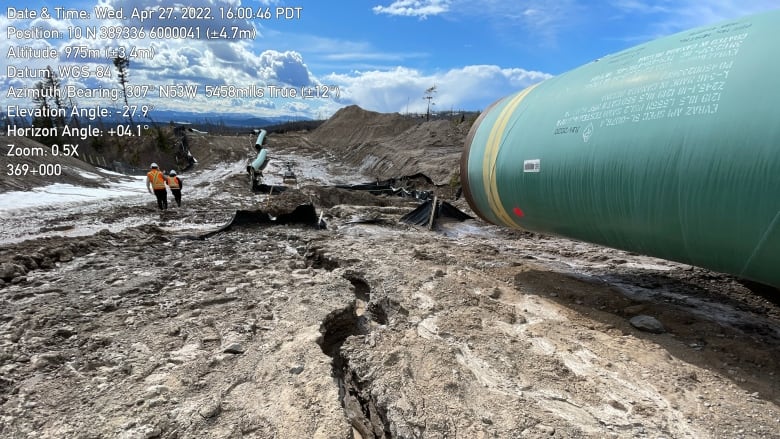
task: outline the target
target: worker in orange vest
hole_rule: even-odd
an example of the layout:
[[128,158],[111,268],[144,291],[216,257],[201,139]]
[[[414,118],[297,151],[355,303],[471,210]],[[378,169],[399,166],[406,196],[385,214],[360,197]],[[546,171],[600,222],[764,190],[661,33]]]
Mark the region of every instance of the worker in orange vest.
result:
[[178,207],[181,207],[181,197],[182,181],[177,175],[176,170],[170,170],[166,181],[174,197]]
[[167,193],[164,173],[159,170],[157,163],[151,163],[150,170],[147,174],[146,185],[148,191],[156,196],[159,209],[162,211],[167,209]]

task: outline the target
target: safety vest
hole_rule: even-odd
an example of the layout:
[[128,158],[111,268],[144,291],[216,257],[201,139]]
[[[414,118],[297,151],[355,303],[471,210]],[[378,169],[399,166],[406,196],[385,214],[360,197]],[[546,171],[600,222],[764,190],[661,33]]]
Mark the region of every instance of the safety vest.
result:
[[164,177],[163,173],[156,169],[153,169],[147,173],[147,178],[151,183],[154,190],[165,189],[165,184]]
[[167,177],[168,181],[168,186],[172,189],[178,189],[180,188],[179,181],[178,177],[174,176],[172,177]]

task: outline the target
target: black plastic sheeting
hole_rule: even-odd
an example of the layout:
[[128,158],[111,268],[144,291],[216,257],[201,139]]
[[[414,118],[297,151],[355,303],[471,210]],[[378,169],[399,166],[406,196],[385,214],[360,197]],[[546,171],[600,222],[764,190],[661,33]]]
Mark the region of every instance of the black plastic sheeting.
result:
[[298,206],[291,212],[280,214],[275,217],[264,211],[258,210],[237,210],[232,219],[227,225],[227,227],[244,225],[267,224],[301,224],[314,226],[320,228],[325,228],[325,224],[318,219],[316,210],[312,204],[303,204]]
[[231,220],[219,228],[197,235],[187,235],[178,237],[179,240],[186,239],[191,239],[202,240],[216,234],[237,226],[269,225],[290,224],[299,224],[306,225],[320,229],[326,229],[326,223],[318,218],[315,208],[312,204],[303,204],[296,207],[293,211],[280,214],[274,217],[267,212],[260,210],[237,210]]
[[459,221],[463,221],[474,218],[445,201],[435,199],[426,201],[413,210],[402,217],[400,221],[407,224],[422,226],[428,226],[431,220],[432,210],[436,209],[433,213],[433,220],[434,226],[437,219],[444,218],[453,219]]
[[264,194],[268,194],[273,195],[281,193],[287,190],[289,188],[282,185],[278,185],[258,184],[256,187],[256,192]]
[[375,182],[349,185],[335,185],[334,187],[342,189],[366,191],[374,195],[390,195],[408,198],[413,198],[421,200],[427,200],[432,199],[433,195],[432,191],[425,191],[406,188],[413,180],[418,179],[424,180],[428,184],[433,184],[432,180],[423,174],[416,174],[410,176],[388,179]]
[[[433,191],[429,190],[420,190],[414,189],[415,183],[419,181],[423,181],[430,185],[433,185],[432,179],[423,174],[416,174],[414,175],[389,179],[374,182],[348,185],[321,186],[343,189],[368,192],[374,195],[390,195],[405,198],[412,198],[423,201],[433,199],[434,195]],[[290,187],[283,185],[277,185],[259,184],[252,190],[255,192],[275,195],[283,192]],[[297,177],[292,168],[292,166],[289,162],[285,163],[286,169],[283,175],[283,183],[288,184],[297,184]]]

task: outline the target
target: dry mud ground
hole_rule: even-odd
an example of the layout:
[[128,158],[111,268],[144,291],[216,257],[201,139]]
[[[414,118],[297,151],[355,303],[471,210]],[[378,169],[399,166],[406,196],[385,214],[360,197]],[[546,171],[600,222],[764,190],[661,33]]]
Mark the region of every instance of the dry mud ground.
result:
[[[3,212],[0,299],[0,436],[7,438],[780,438],[780,310],[776,297],[753,294],[731,277],[688,266],[559,238],[504,230],[476,220],[442,225],[434,232],[397,222],[416,202],[317,187],[323,184],[361,182],[368,179],[309,144],[305,134],[289,134],[273,141],[266,182],[280,183],[283,161],[295,162],[300,187],[275,196],[249,193],[243,166],[249,150],[244,139],[205,137],[198,169],[184,175],[184,206],[160,217],[147,193],[103,201]],[[281,209],[311,200],[328,226],[323,230],[296,224],[234,227],[200,240],[197,235],[227,222],[236,209]],[[654,317],[664,329],[639,330],[629,322],[636,316]]]

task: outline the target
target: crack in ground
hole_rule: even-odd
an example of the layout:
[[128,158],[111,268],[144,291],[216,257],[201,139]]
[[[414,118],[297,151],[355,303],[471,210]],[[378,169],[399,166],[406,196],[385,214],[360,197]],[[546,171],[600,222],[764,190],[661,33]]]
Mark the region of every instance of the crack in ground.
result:
[[386,314],[379,304],[370,304],[370,286],[361,278],[351,275],[345,277],[353,286],[355,301],[346,307],[333,311],[326,316],[320,327],[321,336],[318,342],[323,352],[332,358],[332,373],[339,387],[339,399],[352,428],[352,439],[383,439],[391,437],[390,426],[385,409],[377,404],[373,399],[365,381],[361,381],[356,372],[351,369],[348,358],[341,351],[342,344],[351,336],[365,336],[371,332],[372,316],[380,317],[375,323],[386,324]]
[[313,247],[315,248],[308,249],[304,256],[310,267],[314,269],[323,269],[327,271],[332,271],[340,267],[339,261],[320,247]]

